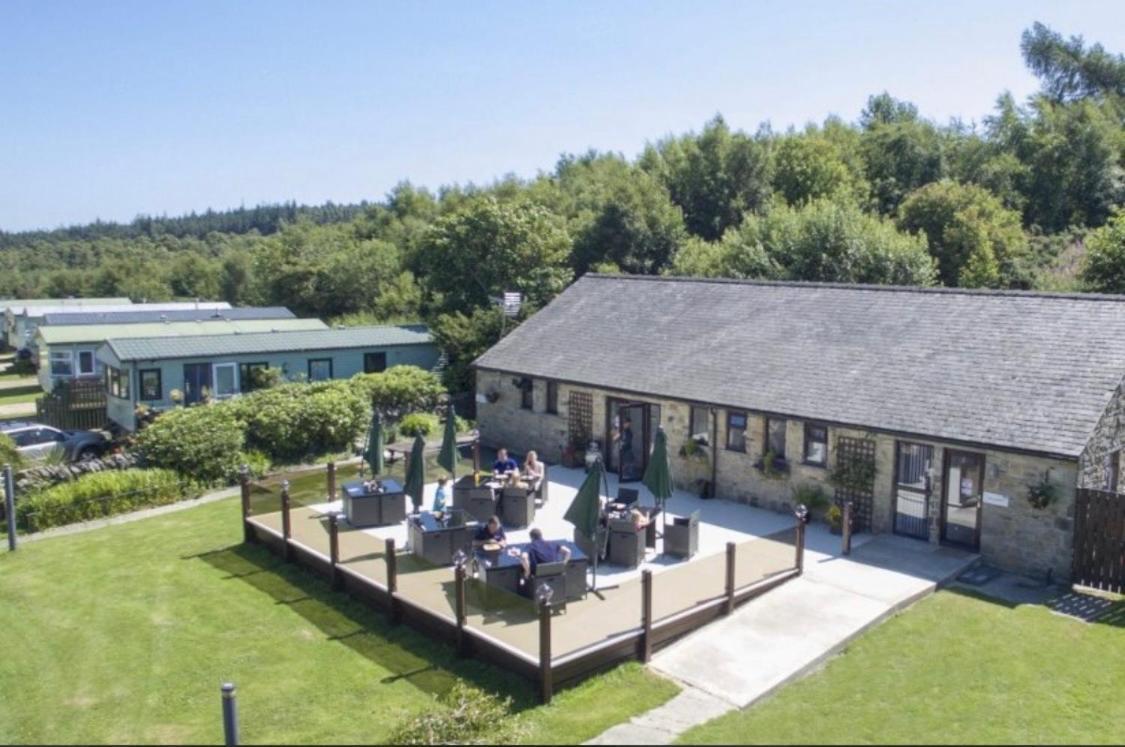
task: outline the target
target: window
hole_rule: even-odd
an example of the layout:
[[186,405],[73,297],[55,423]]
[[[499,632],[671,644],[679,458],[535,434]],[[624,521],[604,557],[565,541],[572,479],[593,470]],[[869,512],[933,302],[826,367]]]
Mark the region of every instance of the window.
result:
[[73,375],[73,355],[71,351],[52,351],[50,354],[50,371],[52,376],[66,376],[68,377]]
[[122,399],[130,399],[129,376],[129,372],[112,367],[107,367],[106,371],[107,389],[110,395]]
[[747,412],[742,411],[727,411],[727,424],[726,449],[733,451],[746,452],[746,431],[748,420]]
[[548,381],[546,385],[546,412],[550,414],[558,414],[558,382],[552,381]]
[[711,436],[711,414],[709,408],[700,406],[692,406],[690,412],[690,438],[701,444],[709,444]]
[[1122,451],[1118,450],[1106,455],[1104,459],[1104,467],[1103,471],[1104,477],[1104,490],[1111,492],[1117,492],[1119,485],[1120,462],[1121,452]]
[[308,377],[309,381],[321,381],[333,379],[333,364],[332,359],[308,359]]
[[823,466],[827,464],[828,451],[827,434],[827,427],[806,423],[804,427],[804,461],[809,464]]
[[786,427],[788,422],[784,419],[772,418],[766,418],[766,437],[765,450],[773,453],[776,459],[785,459]]
[[264,362],[255,362],[253,363],[243,363],[239,364],[239,371],[240,391],[245,392],[254,391],[262,386],[262,381],[263,373],[269,369],[268,363]]
[[523,378],[520,383],[521,393],[521,409],[533,410],[534,394],[534,381],[529,378]]
[[78,352],[78,375],[83,376],[91,376],[95,374],[95,356],[94,351],[85,350]]
[[217,398],[227,398],[238,393],[237,376],[237,369],[235,363],[223,363],[213,365],[214,396]]
[[146,401],[157,401],[163,399],[162,382],[162,375],[160,369],[145,369],[139,371],[139,377],[140,399]]
[[364,354],[364,373],[375,373],[385,371],[387,367],[387,360],[385,352],[371,352]]

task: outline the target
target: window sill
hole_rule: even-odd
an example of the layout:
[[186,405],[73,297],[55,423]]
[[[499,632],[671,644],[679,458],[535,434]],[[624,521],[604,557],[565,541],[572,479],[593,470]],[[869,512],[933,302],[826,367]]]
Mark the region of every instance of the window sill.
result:
[[827,469],[828,467],[827,462],[815,462],[813,461],[803,460],[799,463],[803,466],[812,467],[820,469]]

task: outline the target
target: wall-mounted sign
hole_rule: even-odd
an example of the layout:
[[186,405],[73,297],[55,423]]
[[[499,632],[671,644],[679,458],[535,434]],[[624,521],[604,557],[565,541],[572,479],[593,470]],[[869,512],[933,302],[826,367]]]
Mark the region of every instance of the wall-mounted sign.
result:
[[984,492],[983,497],[983,501],[985,504],[1008,508],[1010,504],[1010,500],[1008,496],[996,493]]

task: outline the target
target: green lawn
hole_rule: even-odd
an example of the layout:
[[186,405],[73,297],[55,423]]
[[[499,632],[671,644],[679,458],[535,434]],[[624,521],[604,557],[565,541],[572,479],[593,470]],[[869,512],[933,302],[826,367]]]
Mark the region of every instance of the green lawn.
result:
[[776,697],[743,711],[734,712],[686,733],[682,743],[1032,743],[1121,743],[1125,726],[1125,605],[1121,604],[1101,622],[1088,624],[1054,615],[1042,607],[1023,606],[1014,608],[953,591],[943,591],[869,633],[819,673],[783,689]]
[[218,685],[228,679],[238,684],[242,736],[245,743],[380,742],[399,722],[433,706],[433,699],[459,678],[515,699],[514,716],[525,725],[527,742],[580,742],[671,697],[678,688],[636,666],[623,667],[558,695],[550,707],[536,706],[532,684],[477,661],[460,659],[449,649],[404,626],[394,627],[381,615],[331,589],[317,577],[279,560],[261,547],[241,545],[238,500],[228,500],[156,518],[24,545],[17,553],[0,555],[0,742],[69,743],[145,742],[216,743],[222,741]]
[[17,386],[0,388],[0,406],[30,402],[33,402],[44,394],[43,393],[38,383],[32,383],[25,386]]

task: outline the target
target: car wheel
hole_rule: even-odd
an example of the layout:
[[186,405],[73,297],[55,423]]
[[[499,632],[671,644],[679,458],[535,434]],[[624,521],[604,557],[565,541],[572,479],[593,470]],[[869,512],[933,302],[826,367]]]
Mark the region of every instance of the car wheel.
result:
[[93,461],[99,458],[99,450],[94,447],[86,447],[79,451],[77,458],[77,461],[82,462],[88,462]]

